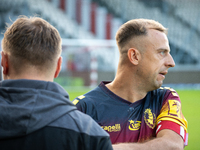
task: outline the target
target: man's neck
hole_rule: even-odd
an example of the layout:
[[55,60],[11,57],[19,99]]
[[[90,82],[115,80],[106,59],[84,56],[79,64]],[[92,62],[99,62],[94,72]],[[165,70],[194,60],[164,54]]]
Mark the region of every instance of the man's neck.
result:
[[132,86],[131,83],[127,83],[127,84],[123,81],[124,82],[120,82],[116,80],[114,80],[114,81],[108,84],[106,84],[106,87],[115,94],[124,99],[132,103],[133,103],[142,99],[146,96],[147,92],[139,90],[136,86]]
[[21,75],[15,75],[11,76],[13,75],[7,76],[4,77],[5,80],[10,79],[15,79],[13,80],[17,79],[21,79],[36,80],[49,81],[53,82],[53,78],[48,78],[47,76],[43,77],[42,75],[32,75],[34,74],[30,75],[25,74]]

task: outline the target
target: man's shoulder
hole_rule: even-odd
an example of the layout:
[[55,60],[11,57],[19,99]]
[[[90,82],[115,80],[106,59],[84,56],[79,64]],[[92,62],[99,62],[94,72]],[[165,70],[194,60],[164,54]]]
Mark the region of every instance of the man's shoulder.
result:
[[172,93],[177,93],[173,88],[165,86],[163,86],[159,88],[150,92],[152,95],[158,95],[156,96],[163,95],[164,95]]
[[[180,101],[180,99],[178,93],[172,88],[164,86],[161,87],[155,90],[148,92],[147,96],[146,97],[146,102],[154,103],[159,104],[164,104],[167,100],[172,99]],[[153,102],[152,100],[153,98]]]
[[99,100],[99,99],[101,100],[105,98],[102,98],[106,96],[104,92],[103,94],[103,91],[98,87],[94,89],[93,89],[90,91],[82,95],[76,97],[73,101],[74,104],[76,105],[77,102],[81,101],[86,103],[90,102],[88,103],[94,103],[94,102]]

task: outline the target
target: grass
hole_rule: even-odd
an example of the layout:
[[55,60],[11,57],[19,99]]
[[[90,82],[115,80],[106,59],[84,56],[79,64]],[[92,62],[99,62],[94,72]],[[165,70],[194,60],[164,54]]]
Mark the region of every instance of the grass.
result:
[[72,91],[68,92],[70,96],[70,100],[72,101],[74,99],[78,96],[85,94],[87,91],[83,92],[85,91],[80,91],[74,92],[76,91]]
[[[200,90],[176,90],[178,93],[180,97],[182,105],[182,111],[184,115],[188,122],[188,127],[189,139],[188,146],[185,147],[185,150],[198,150],[199,148],[198,141],[199,143],[200,130],[200,126],[199,128],[200,122],[199,116],[200,114]],[[71,89],[66,89],[68,92],[70,96],[70,100],[73,100],[74,98],[87,92],[91,89],[87,88],[83,88],[85,89],[77,89],[79,90]]]
[[200,126],[200,121],[199,117],[200,113],[200,90],[177,90],[178,93],[180,97],[182,105],[182,111],[184,115],[188,122],[188,131],[189,135],[188,146],[185,147],[185,150],[199,150],[199,146],[198,142],[199,142],[200,131],[199,124]]
[[78,96],[82,95],[91,90],[90,88],[84,87],[73,87],[75,88],[71,87],[67,87],[64,89],[68,92],[70,100],[72,101],[74,99]]

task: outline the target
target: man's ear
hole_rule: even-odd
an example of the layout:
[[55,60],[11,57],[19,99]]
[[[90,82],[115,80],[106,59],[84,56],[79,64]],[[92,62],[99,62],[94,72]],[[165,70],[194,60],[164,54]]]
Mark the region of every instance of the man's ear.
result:
[[139,61],[140,57],[140,53],[137,49],[133,48],[131,48],[129,49],[127,54],[129,59],[132,64],[137,65]]
[[2,50],[1,55],[1,65],[3,69],[3,74],[6,75],[8,74],[9,67],[8,63],[9,65],[8,60],[8,54],[3,52]]
[[58,60],[56,69],[55,73],[54,78],[57,78],[61,70],[62,61],[62,57],[60,56]]

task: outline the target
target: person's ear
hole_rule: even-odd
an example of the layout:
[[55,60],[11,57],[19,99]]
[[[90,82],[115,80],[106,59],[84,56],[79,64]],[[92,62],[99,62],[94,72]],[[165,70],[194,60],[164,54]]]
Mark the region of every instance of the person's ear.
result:
[[3,70],[3,74],[6,75],[8,74],[9,67],[8,58],[8,54],[3,52],[2,50],[1,55],[1,65]]
[[129,60],[132,64],[137,65],[139,61],[140,57],[140,52],[136,49],[134,48],[130,48],[128,51],[127,55],[128,55]]
[[62,61],[62,57],[60,56],[58,60],[56,69],[55,73],[54,78],[57,78],[61,70]]

